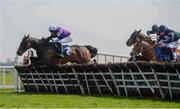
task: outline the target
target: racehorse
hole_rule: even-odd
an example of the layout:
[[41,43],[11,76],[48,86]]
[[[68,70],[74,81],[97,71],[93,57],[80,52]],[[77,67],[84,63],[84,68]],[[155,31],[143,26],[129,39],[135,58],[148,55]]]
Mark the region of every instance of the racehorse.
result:
[[93,47],[89,45],[85,46],[77,45],[72,45],[70,46],[71,50],[71,52],[70,56],[66,56],[62,58],[61,58],[57,55],[57,51],[54,45],[55,44],[50,43],[49,41],[50,37],[46,38],[39,39],[31,37],[28,35],[29,36],[24,36],[17,51],[17,55],[21,56],[24,52],[30,48],[32,48],[36,50],[38,58],[36,62],[31,64],[64,64],[68,62],[80,64],[84,64],[89,62],[94,56],[96,56],[98,51],[97,48]]
[[[129,39],[128,39],[126,43],[128,47],[129,46],[135,45],[134,46],[132,52],[130,53],[131,57],[131,60],[134,60],[132,59],[138,57],[139,59],[139,56],[136,56],[140,53],[143,55],[141,55],[145,61],[149,60],[150,61],[161,61],[158,59],[158,55],[160,55],[156,53],[156,50],[158,46],[158,44],[154,44],[156,43],[148,37],[139,30],[140,31],[134,31],[131,35]],[[180,55],[180,50],[178,49],[177,48],[176,52],[178,56],[177,62],[180,62],[179,53]],[[165,52],[167,51],[166,48],[164,48],[162,49],[166,51]],[[167,54],[163,54],[165,57],[165,55],[168,56],[168,52]]]

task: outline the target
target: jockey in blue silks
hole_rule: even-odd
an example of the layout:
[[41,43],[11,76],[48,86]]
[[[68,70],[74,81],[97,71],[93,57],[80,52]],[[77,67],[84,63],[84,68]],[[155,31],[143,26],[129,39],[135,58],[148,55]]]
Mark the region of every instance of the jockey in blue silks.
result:
[[[158,41],[157,41],[160,46],[161,47],[156,50],[156,51],[159,56],[160,61],[173,61],[177,59],[177,56],[174,50],[173,49],[178,47],[178,46],[180,43],[179,37],[177,36],[176,32],[172,30],[167,28],[165,25],[161,25],[159,28],[158,37]],[[159,54],[163,53],[164,55],[165,49],[168,53],[168,56],[170,56],[170,58],[164,57]]]
[[50,26],[49,27],[49,31],[51,34],[52,36],[53,34],[53,39],[52,44],[53,42],[58,49],[59,54],[62,58],[64,55],[69,56],[71,54],[71,50],[69,46],[66,44],[72,42],[71,32],[69,32],[69,31],[65,29],[60,27]]

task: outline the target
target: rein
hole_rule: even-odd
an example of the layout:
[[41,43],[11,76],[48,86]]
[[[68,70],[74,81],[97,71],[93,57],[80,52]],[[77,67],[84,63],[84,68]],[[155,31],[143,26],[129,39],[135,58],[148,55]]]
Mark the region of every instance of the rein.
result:
[[156,46],[158,45],[153,45],[153,46],[141,51],[140,53],[142,53],[150,49],[155,47]]

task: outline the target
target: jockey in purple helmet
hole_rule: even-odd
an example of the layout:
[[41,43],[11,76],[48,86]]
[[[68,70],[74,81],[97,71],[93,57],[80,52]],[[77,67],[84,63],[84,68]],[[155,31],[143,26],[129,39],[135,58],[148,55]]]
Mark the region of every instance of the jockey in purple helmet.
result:
[[[63,57],[63,55],[65,55],[69,56],[71,54],[71,50],[69,46],[66,44],[72,42],[72,37],[69,35],[71,35],[71,31],[70,33],[69,31],[65,29],[60,27],[50,26],[49,27],[49,31],[51,34],[52,37],[53,35],[53,39],[52,43],[54,43],[58,48],[59,53],[60,53],[59,55]],[[59,43],[61,44],[58,44]],[[61,46],[58,46],[59,45]]]

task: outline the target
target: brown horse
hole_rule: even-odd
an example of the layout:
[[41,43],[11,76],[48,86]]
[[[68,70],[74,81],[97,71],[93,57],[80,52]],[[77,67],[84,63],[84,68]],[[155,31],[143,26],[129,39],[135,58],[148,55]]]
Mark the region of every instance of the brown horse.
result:
[[[132,58],[130,59],[133,60],[134,56],[136,59],[137,55],[139,59],[138,53],[139,54],[141,53],[142,54],[141,57],[142,55],[141,60],[143,56],[143,58],[146,62],[147,60],[152,61],[158,61],[158,62],[160,61],[157,55],[156,50],[158,46],[159,48],[159,45],[154,43],[155,42],[148,38],[144,38],[147,37],[142,33],[139,32],[136,37],[139,37],[136,39],[140,39],[136,41],[134,45],[133,43],[134,46],[131,53],[130,54]],[[179,53],[180,55],[180,50],[178,49],[177,48],[176,52],[178,56],[177,62],[180,62],[180,58],[178,57],[180,57]],[[129,42],[128,43],[129,45]]]
[[49,43],[49,37],[46,39],[38,39],[31,37],[30,38],[29,35],[23,38],[17,51],[17,54],[21,56],[27,49],[32,48],[36,50],[38,58],[35,60],[38,60],[34,63],[32,64],[64,64],[68,62],[82,64],[88,63],[94,56],[96,56],[98,49],[91,46],[86,46],[74,45],[70,46],[71,50],[72,51],[70,56],[65,56],[64,58],[60,58],[57,54],[57,50],[56,49],[52,43]]
[[[137,31],[135,30],[131,35],[129,39],[126,41],[126,45],[129,46],[135,45],[134,46],[134,47],[131,53],[129,54],[133,57],[130,58],[130,62],[132,60],[138,61],[136,60],[143,60],[147,61],[147,60],[151,61],[149,60],[154,61],[159,61],[159,59],[157,59],[157,56],[155,48],[158,46],[154,43],[156,42],[150,39],[152,38],[146,36],[146,35],[141,32],[141,30]],[[178,49],[174,52],[176,52],[178,56],[177,62],[180,62],[180,49]],[[140,56],[136,56],[140,53],[143,55]]]

